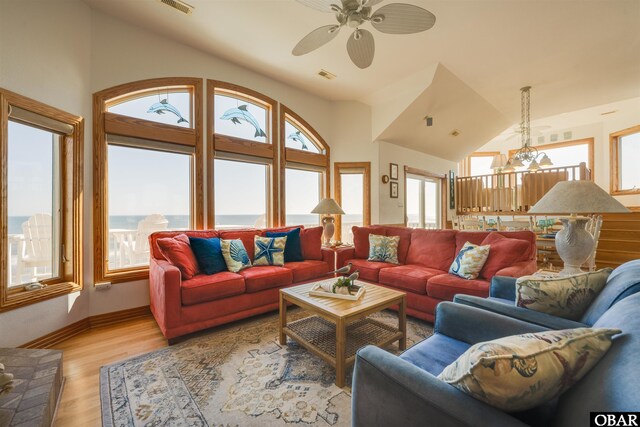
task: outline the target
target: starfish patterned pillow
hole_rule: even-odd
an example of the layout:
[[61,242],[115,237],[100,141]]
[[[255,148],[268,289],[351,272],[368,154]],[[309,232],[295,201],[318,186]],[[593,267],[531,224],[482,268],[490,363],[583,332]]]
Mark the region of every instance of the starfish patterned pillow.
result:
[[622,333],[618,329],[596,328],[578,328],[556,331],[549,331],[504,337],[491,341],[478,343],[472,346],[455,361],[444,369],[438,378],[475,398],[495,407],[508,412],[522,411],[536,407],[560,395],[583,377],[604,355],[612,345],[612,336]]
[[245,248],[243,242],[239,239],[233,240],[221,239],[221,251],[226,264],[229,271],[236,273],[246,268],[251,267],[251,261]]
[[258,266],[272,265],[273,266],[284,266],[284,252],[287,239],[287,236],[277,237],[267,237],[255,236],[254,239],[255,253],[253,265]]

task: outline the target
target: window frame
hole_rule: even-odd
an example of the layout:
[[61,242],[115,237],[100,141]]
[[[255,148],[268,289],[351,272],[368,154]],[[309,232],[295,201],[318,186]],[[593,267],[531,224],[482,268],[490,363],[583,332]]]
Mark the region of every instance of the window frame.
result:
[[631,195],[640,194],[640,188],[635,190],[631,189],[624,189],[620,188],[621,180],[620,156],[621,154],[620,143],[620,139],[625,136],[631,135],[636,133],[640,133],[640,125],[636,125],[619,131],[614,132],[609,135],[610,145],[610,195]]
[[[407,226],[408,222],[407,213],[407,180],[411,175],[429,179],[432,180],[440,180],[440,210],[439,227],[436,229],[444,229],[446,225],[447,215],[447,175],[434,173],[424,170],[407,166],[404,166],[404,226]],[[425,209],[423,203],[421,209]],[[424,218],[422,218],[424,223]]]
[[[108,227],[108,205],[107,152],[109,144],[107,134],[112,134],[127,138],[133,138],[139,141],[139,148],[154,150],[152,146],[145,146],[143,141],[158,142],[176,146],[176,152],[185,154],[177,148],[181,146],[193,147],[193,158],[191,206],[192,223],[197,230],[204,226],[204,153],[202,133],[203,112],[202,107],[202,98],[203,80],[198,78],[178,77],[168,77],[136,81],[116,86],[94,93],[93,98],[93,123],[94,131],[93,152],[94,222],[93,226],[94,240],[94,284],[106,281],[113,283],[119,283],[148,278],[149,266],[138,266],[114,270],[108,270],[108,250],[105,246],[109,244]],[[111,113],[106,110],[113,101],[136,96],[153,90],[166,88],[181,90],[187,89],[192,95],[191,127],[187,128]]]
[[500,151],[487,151],[485,152],[474,152],[469,155],[463,159],[460,165],[459,172],[461,172],[461,176],[465,177],[469,177],[471,172],[471,157],[492,157],[501,154]]
[[[286,226],[286,169],[288,168],[318,172],[322,172],[322,178],[320,199],[329,197],[330,193],[330,175],[329,171],[330,163],[330,147],[318,132],[307,122],[284,104],[280,104],[279,113],[279,167],[280,173],[279,222],[279,226]],[[288,121],[305,132],[306,136],[310,136],[312,141],[323,153],[313,153],[289,147],[286,147],[286,141],[285,122]]]
[[[83,230],[83,171],[84,119],[51,106],[4,89],[0,88],[0,186],[1,190],[0,223],[0,230],[8,230],[7,190],[8,186],[8,126],[10,105],[49,119],[63,123],[71,127],[71,133],[61,136],[60,147],[60,229],[59,272],[58,277],[41,281],[47,287],[27,292],[22,286],[9,289],[9,278],[3,273],[0,278],[0,312],[3,312],[82,290],[83,284],[82,234]],[[8,250],[2,250],[0,254],[0,271],[5,272],[9,270]],[[4,248],[8,248],[8,234],[0,233],[0,244]],[[45,126],[29,124],[31,126],[53,131]]]
[[[348,170],[361,170],[363,175],[363,226],[367,226],[371,225],[371,162],[334,162],[334,197],[336,202],[341,206],[342,202],[341,175],[349,173]],[[335,235],[337,240],[342,240],[342,218],[337,214],[335,224]]]
[[[266,189],[267,201],[267,223],[270,227],[279,221],[278,210],[275,196],[280,185],[280,179],[276,133],[278,117],[278,102],[254,90],[230,83],[215,80],[207,79],[206,97],[207,109],[207,170],[209,187],[207,193],[207,226],[211,229],[215,228],[215,200],[214,159],[242,161],[267,165],[268,180]],[[214,97],[217,92],[258,104],[267,110],[266,131],[267,137],[265,142],[258,142],[232,136],[215,133],[215,118]]]

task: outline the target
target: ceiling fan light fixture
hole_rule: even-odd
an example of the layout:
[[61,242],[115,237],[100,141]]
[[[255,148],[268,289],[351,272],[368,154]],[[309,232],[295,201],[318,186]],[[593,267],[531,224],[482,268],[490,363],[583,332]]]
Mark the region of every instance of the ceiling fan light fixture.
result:
[[551,160],[548,156],[547,154],[543,154],[543,156],[539,164],[542,167],[546,167],[553,166],[553,164]]
[[534,161],[533,159],[527,169],[529,171],[536,171],[540,169],[540,166],[536,160],[534,158]]

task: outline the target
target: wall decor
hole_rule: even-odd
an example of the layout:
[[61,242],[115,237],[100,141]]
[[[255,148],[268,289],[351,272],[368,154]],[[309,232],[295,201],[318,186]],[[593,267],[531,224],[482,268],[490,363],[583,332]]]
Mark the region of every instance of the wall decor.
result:
[[389,182],[389,176],[385,174],[385,175],[382,176],[382,183],[385,184]]
[[393,198],[398,198],[398,182],[391,182],[390,187],[390,197]]
[[455,203],[455,175],[453,170],[449,170],[449,207],[450,209],[454,209],[456,208]]
[[399,169],[398,168],[398,164],[392,163],[390,163],[390,179],[393,180],[398,180],[398,173]]

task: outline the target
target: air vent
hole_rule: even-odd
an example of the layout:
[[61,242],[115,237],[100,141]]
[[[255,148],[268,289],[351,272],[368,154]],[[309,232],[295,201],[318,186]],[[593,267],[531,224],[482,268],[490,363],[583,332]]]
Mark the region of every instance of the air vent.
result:
[[601,113],[602,116],[616,113],[619,110],[613,110],[609,111]]
[[194,7],[180,0],[159,0],[160,2],[177,10],[185,14],[189,15],[193,12]]
[[322,77],[328,80],[332,80],[336,78],[336,75],[333,74],[323,69],[321,69],[317,74]]
[[450,134],[451,136],[455,137],[459,135],[461,133],[457,130],[453,130]]

